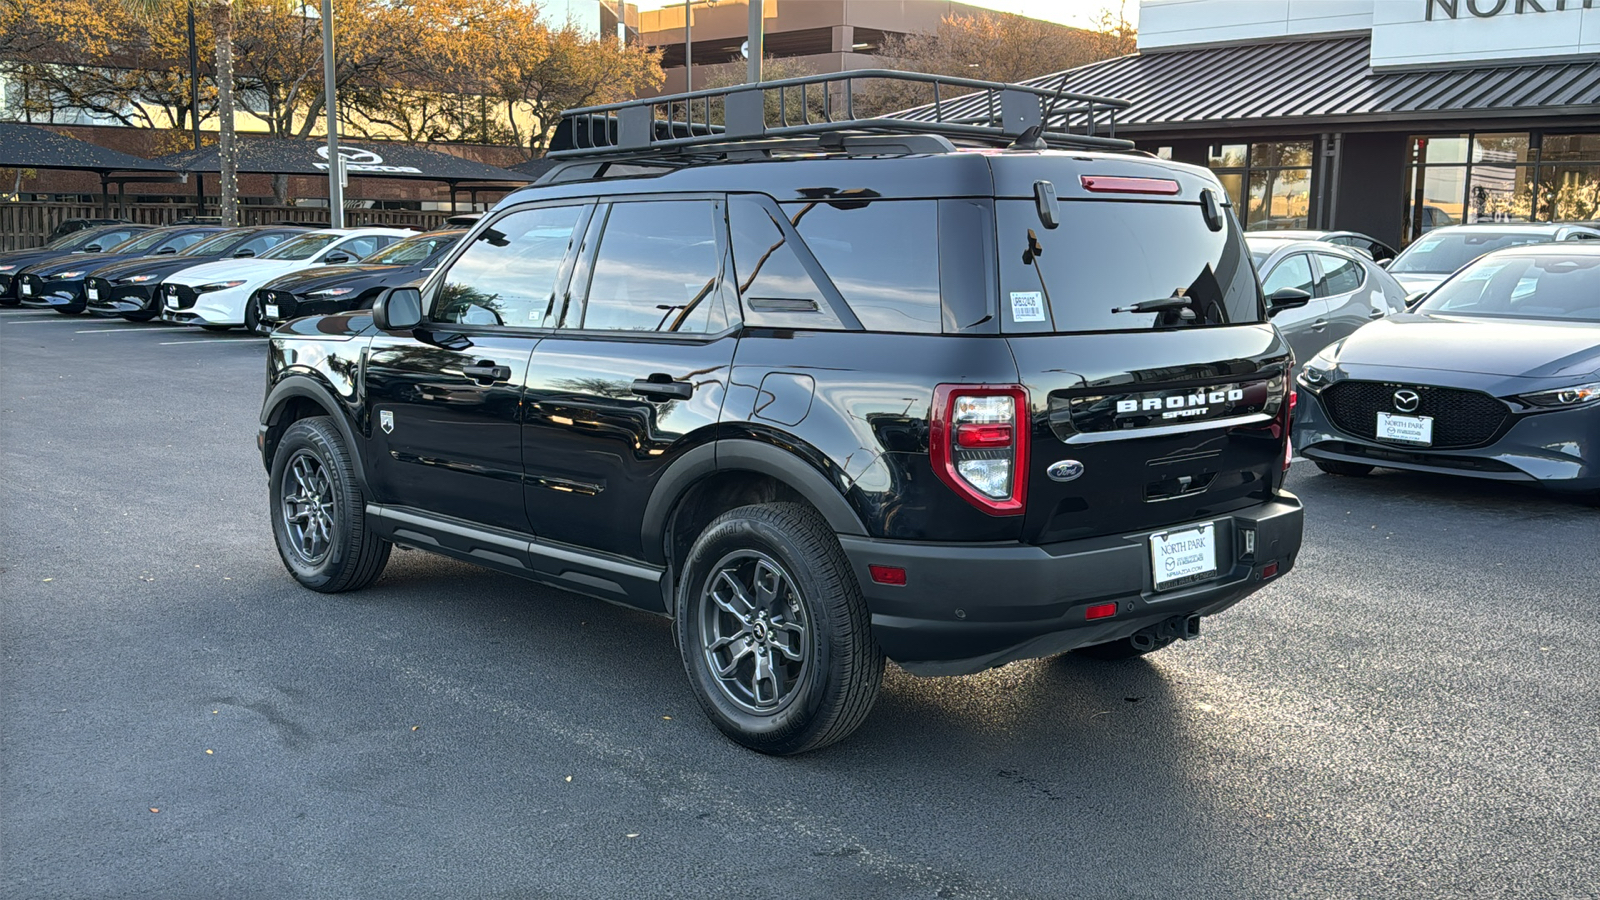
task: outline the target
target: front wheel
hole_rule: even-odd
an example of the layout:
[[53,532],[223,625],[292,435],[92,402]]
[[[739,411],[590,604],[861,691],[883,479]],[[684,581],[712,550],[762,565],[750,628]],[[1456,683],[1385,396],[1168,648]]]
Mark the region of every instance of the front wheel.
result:
[[271,514],[275,541],[282,560],[295,579],[312,590],[328,593],[356,590],[371,584],[381,574],[393,547],[367,527],[364,497],[355,476],[348,448],[330,418],[314,417],[299,420],[290,425],[277,446],[270,477]]
[[790,755],[826,746],[846,737],[865,720],[878,694],[885,660],[873,637],[864,598],[833,533],[811,508],[793,503],[771,503],[737,508],[720,516],[698,537],[684,564],[675,611],[678,642],[690,682],[703,709],[724,735],[745,746],[767,754]]
[[56,312],[63,315],[74,316],[80,315],[86,311],[86,304],[76,303],[54,307]]
[[124,313],[121,317],[126,320],[132,322],[147,322],[156,318],[157,313],[153,311],[139,311],[137,312]]
[[1312,463],[1324,473],[1339,476],[1362,477],[1370,474],[1374,469],[1373,465],[1333,460],[1318,460],[1314,459]]

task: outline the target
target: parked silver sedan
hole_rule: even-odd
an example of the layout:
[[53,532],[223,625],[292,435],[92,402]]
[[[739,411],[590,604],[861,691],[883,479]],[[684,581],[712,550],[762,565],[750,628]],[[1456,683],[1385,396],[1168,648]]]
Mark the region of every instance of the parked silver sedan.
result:
[[1405,292],[1398,282],[1363,253],[1320,241],[1288,239],[1272,234],[1246,235],[1246,241],[1265,293],[1269,297],[1282,290],[1302,290],[1311,297],[1306,306],[1282,310],[1271,319],[1288,340],[1298,361],[1310,360],[1322,347],[1349,335],[1366,323],[1405,310]]

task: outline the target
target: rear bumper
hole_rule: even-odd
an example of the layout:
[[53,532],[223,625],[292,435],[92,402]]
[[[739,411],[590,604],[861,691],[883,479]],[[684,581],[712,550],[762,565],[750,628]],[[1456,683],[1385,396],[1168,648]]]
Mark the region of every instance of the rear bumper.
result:
[[[844,535],[839,536],[871,611],[875,637],[888,656],[915,675],[967,675],[1018,660],[1048,656],[1081,647],[1120,639],[1178,616],[1212,616],[1290,570],[1300,549],[1303,519],[1301,504],[1293,494],[1281,493],[1270,503],[1204,520],[1217,522],[1219,575],[1209,581],[1157,593],[1152,588],[1149,530],[1039,546],[1011,543],[962,544],[898,542]],[[905,586],[880,585],[871,579],[868,564],[901,567],[908,573]],[[1089,621],[1087,607],[1115,602],[1115,615]],[[1245,531],[1254,531],[1254,553],[1245,554]],[[1271,578],[1263,578],[1263,569],[1274,562],[1278,568]]]

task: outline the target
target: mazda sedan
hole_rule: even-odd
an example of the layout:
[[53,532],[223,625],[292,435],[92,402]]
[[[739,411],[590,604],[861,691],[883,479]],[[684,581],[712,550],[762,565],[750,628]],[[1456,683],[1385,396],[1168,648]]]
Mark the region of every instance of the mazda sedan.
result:
[[1294,431],[1295,448],[1326,473],[1363,476],[1378,466],[1532,484],[1600,500],[1600,244],[1535,244],[1488,253],[1454,274],[1412,311],[1374,322],[1320,352],[1302,367]]

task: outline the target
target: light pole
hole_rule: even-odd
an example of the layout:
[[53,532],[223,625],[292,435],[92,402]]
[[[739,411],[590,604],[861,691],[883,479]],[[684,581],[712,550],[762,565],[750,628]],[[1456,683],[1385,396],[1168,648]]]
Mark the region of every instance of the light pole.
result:
[[338,142],[335,79],[335,49],[334,45],[332,0],[321,0],[325,90],[325,101],[329,187],[329,222],[331,228],[344,228],[342,175],[343,171]]
[[693,91],[692,84],[692,0],[685,0],[685,92]]
[[[187,6],[187,27],[190,99],[190,112],[194,149],[198,152],[201,148],[198,71],[198,57],[194,5],[191,1]],[[205,215],[204,198],[204,173],[195,171],[196,186],[195,184],[196,217],[201,217]]]
[[749,5],[747,83],[760,84],[762,73],[764,13],[762,0],[750,0]]

